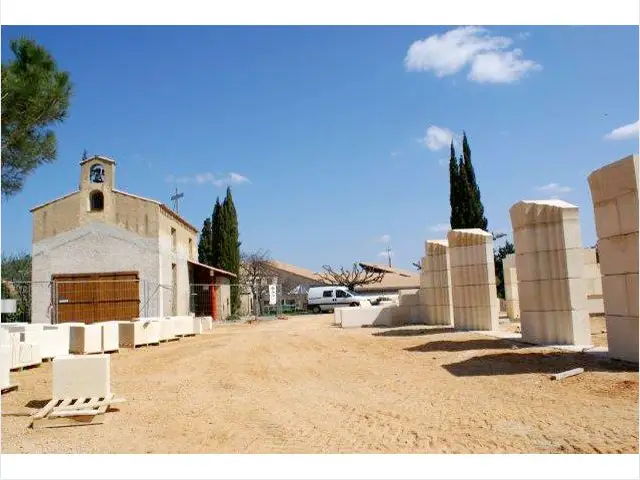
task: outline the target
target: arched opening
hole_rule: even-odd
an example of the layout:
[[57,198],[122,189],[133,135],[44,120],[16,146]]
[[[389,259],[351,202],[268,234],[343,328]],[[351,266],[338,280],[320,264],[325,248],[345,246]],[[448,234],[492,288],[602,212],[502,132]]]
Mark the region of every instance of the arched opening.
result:
[[104,197],[102,191],[93,191],[90,195],[90,211],[102,211],[104,208]]

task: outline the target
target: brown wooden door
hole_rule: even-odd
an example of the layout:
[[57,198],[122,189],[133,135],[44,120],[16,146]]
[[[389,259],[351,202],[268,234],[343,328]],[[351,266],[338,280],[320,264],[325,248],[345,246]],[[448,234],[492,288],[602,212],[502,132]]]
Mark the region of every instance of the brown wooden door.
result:
[[139,278],[137,272],[114,272],[106,273],[55,275],[53,279],[53,303],[54,304],[56,323],[75,322],[90,323],[113,320],[129,320],[139,316],[140,303],[139,288]]

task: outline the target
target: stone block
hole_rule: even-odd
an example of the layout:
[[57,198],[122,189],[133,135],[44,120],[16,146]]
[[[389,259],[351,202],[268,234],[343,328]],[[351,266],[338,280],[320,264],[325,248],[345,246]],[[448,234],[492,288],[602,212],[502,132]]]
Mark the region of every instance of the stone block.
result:
[[83,325],[72,325],[69,327],[70,339],[70,353],[83,354],[98,353],[102,352],[102,326],[99,324],[91,324]]
[[616,198],[616,203],[619,219],[619,234],[622,235],[638,232],[639,228],[638,191],[630,191],[632,192],[625,193]]
[[598,238],[606,238],[620,235],[621,231],[620,220],[616,200],[610,200],[597,205],[594,207],[595,213],[595,221],[596,231]]
[[18,359],[18,366],[28,366],[40,364],[42,362],[42,358],[39,345],[25,342],[19,342]]
[[109,321],[105,322],[101,322],[102,331],[101,350],[103,352],[113,352],[119,350],[119,328],[120,322],[114,321]]
[[605,201],[616,199],[620,196],[630,192],[638,192],[638,155],[629,155],[621,160],[611,163],[592,172],[588,177],[588,182],[590,187],[593,203],[598,204]]
[[618,275],[624,273],[638,273],[639,254],[638,256],[639,239],[638,232],[630,234],[617,236],[618,237],[602,238],[599,240],[600,262],[601,273],[603,276],[612,275]]
[[6,388],[10,386],[10,369],[12,368],[11,361],[11,357],[12,353],[10,345],[0,345],[0,388]]
[[416,306],[420,304],[419,295],[419,290],[415,289],[409,290],[399,290],[398,294],[399,306]]
[[606,322],[609,356],[612,358],[637,363],[639,362],[639,335],[640,337],[638,317],[620,317],[607,314],[606,318]]
[[626,275],[622,274],[620,275],[611,275],[605,276],[602,280],[603,292],[603,296],[605,311],[608,315],[619,316],[630,316]]
[[387,306],[383,307],[371,307],[345,308],[341,309],[342,318],[341,323],[342,328],[350,328],[366,326],[393,326],[393,314],[395,309],[400,308],[396,306]]
[[53,361],[53,398],[80,398],[103,397],[111,393],[110,384],[110,355],[106,354],[97,354],[99,355],[81,356],[72,355],[56,357]]
[[61,327],[58,325],[43,325],[43,337],[45,340],[41,345],[41,353],[43,358],[54,358],[61,355],[69,355],[70,351],[70,337],[68,328]]
[[203,331],[208,331],[212,330],[213,326],[212,316],[204,316],[202,317],[197,317],[200,319],[202,332]]
[[[120,347],[125,347],[132,348],[141,345],[158,344],[160,341],[160,323],[156,321],[145,319],[141,319],[136,321],[124,323],[120,323],[119,328],[119,343]],[[192,317],[187,317],[191,323],[193,323]]]

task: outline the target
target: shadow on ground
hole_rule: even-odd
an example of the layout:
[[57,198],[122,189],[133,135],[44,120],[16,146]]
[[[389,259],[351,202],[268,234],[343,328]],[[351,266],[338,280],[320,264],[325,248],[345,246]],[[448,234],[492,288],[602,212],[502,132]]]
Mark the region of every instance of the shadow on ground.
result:
[[372,334],[373,336],[388,337],[422,336],[427,335],[449,333],[454,333],[455,331],[453,327],[441,327],[443,328],[419,329],[408,329],[404,328],[400,329],[391,329],[378,332]]
[[412,347],[405,348],[406,351],[411,352],[456,352],[476,350],[505,349],[512,348],[512,343],[504,340],[496,339],[470,339],[472,340],[456,341],[447,340],[441,341],[434,341]]
[[577,368],[584,368],[585,372],[638,372],[638,365],[613,360],[594,357],[584,353],[566,353],[562,352],[544,353],[523,353],[512,352],[508,353],[492,354],[474,357],[457,363],[442,366],[450,373],[459,377],[527,374],[534,373],[553,374]]

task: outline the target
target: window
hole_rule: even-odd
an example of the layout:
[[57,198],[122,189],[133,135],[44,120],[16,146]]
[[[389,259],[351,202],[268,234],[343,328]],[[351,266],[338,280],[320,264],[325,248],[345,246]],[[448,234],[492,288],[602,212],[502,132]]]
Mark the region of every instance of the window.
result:
[[188,254],[190,258],[193,258],[193,243],[191,238],[189,238],[188,243],[189,247]]
[[350,296],[348,293],[342,290],[337,290],[336,293],[336,297],[339,298],[346,298]]
[[90,195],[90,211],[102,211],[104,208],[104,197],[102,192],[98,191],[93,191]]
[[326,298],[331,298],[333,293],[333,291],[331,290],[327,290],[323,291],[323,297]]
[[173,251],[176,251],[177,240],[176,229],[172,227],[171,230],[172,248]]

